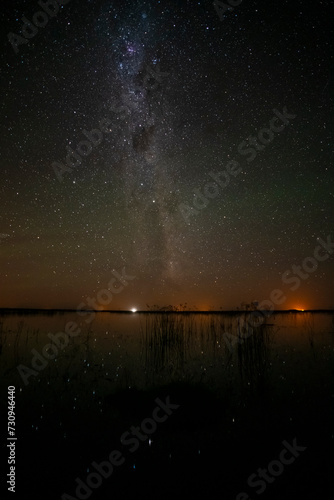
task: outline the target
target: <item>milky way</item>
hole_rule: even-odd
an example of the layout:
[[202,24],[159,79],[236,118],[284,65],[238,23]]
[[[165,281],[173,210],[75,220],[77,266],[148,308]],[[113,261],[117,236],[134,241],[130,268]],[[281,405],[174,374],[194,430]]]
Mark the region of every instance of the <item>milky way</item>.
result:
[[168,90],[168,73],[161,70],[163,63],[158,43],[151,41],[158,39],[159,24],[155,18],[152,24],[150,14],[138,10],[130,13],[129,18],[125,15],[126,22],[122,19],[116,32],[115,57],[117,69],[116,85],[118,92],[112,107],[120,123],[119,130],[123,139],[122,166],[124,181],[124,190],[128,215],[136,229],[133,234],[131,260],[136,267],[144,272],[154,269],[155,276],[160,276],[162,287],[167,279],[177,283],[181,281],[182,277],[176,233],[177,229],[175,217],[168,205],[173,193],[172,185],[168,165],[164,162],[160,152],[171,127],[170,112],[172,105]]

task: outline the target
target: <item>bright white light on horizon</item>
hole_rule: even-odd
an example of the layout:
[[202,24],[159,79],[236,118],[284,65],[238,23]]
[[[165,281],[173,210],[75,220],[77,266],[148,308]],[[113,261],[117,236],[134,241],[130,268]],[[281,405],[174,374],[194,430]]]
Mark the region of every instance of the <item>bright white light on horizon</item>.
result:
[[134,313],[137,312],[137,309],[134,308],[130,310]]

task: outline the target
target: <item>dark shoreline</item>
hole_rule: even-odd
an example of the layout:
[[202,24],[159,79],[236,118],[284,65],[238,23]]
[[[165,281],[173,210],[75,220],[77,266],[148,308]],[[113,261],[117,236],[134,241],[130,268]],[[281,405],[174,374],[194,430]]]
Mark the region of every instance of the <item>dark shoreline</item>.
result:
[[[134,312],[130,310],[91,310],[87,309],[79,312],[94,313],[125,314],[179,314],[184,315],[195,314],[210,315],[214,314],[229,315],[238,315],[241,313],[245,313],[250,314],[256,312],[253,310],[224,310],[202,311],[195,310],[185,311],[157,310],[152,311],[140,310]],[[0,308],[0,315],[16,314],[20,315],[39,314],[52,315],[56,314],[77,313],[77,309],[49,309],[27,308],[29,309],[21,308]],[[311,313],[334,314],[334,309],[330,309],[300,310],[291,309],[287,310],[260,310],[265,313],[276,314],[288,314],[292,313],[294,314],[301,313],[299,314]]]

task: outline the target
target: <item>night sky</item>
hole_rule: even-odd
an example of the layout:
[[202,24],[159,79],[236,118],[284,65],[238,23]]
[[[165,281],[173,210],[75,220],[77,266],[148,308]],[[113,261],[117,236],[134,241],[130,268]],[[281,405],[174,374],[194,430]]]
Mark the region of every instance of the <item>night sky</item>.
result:
[[[134,279],[113,282],[118,291],[97,305],[106,309],[146,309],[146,305],[186,304],[202,309],[232,309],[244,302],[268,300],[274,288],[283,291],[285,299],[276,308],[333,308],[334,253],[330,246],[320,252],[322,260],[313,263],[318,240],[334,242],[333,132],[333,88],[332,13],[326,2],[284,1],[242,1],[219,16],[212,1],[143,1],[69,0],[61,7],[47,7],[54,17],[34,16],[42,27],[24,30],[30,38],[22,38],[23,15],[31,21],[36,12],[43,10],[37,1],[14,0],[2,2],[0,154],[1,186],[0,245],[0,307],[75,308],[108,287],[114,271]],[[294,278],[293,266],[301,266],[306,258],[307,277]],[[230,169],[228,181],[222,172]],[[213,183],[218,173],[221,184]]]

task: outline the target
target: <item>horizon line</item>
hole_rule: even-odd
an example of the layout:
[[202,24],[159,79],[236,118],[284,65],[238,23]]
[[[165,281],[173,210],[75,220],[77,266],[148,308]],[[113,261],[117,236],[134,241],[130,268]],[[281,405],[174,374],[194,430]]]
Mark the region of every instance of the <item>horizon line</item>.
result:
[[248,310],[244,309],[230,309],[222,310],[224,309],[201,310],[167,310],[169,309],[145,310],[122,309],[108,310],[85,309],[79,310],[72,308],[42,308],[20,307],[0,307],[0,312],[6,311],[45,312],[59,312],[104,313],[117,313],[134,314],[141,313],[139,314],[148,313],[192,313],[196,314],[201,313],[238,313],[243,312],[247,313],[258,312],[284,313],[289,312],[334,312],[334,308],[316,309],[293,309],[295,308],[281,310],[259,309]]

